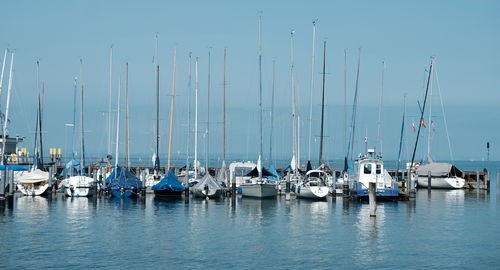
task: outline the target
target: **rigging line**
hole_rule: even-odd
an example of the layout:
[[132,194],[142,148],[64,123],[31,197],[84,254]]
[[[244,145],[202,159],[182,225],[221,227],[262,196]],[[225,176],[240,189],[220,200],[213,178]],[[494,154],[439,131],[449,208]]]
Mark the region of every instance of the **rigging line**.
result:
[[439,97],[441,105],[442,111],[445,127],[449,149],[451,160],[453,164],[454,162],[454,157],[452,149],[451,144],[447,122],[446,114],[445,113],[444,104],[441,93],[439,81],[437,73],[436,67],[434,67],[434,73],[438,90]]

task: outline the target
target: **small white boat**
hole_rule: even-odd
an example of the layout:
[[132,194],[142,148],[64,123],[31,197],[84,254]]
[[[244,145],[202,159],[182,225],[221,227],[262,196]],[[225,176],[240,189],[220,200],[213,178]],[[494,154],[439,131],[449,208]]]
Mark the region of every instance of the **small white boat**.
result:
[[229,169],[230,183],[235,183],[237,188],[238,187],[248,181],[252,178],[251,176],[247,176],[257,165],[257,164],[247,161],[249,162],[234,162],[229,165]]
[[192,192],[193,193],[195,197],[202,198],[216,198],[220,197],[223,193],[224,189],[223,188],[210,174],[206,174],[198,183],[191,188]]
[[28,173],[22,175],[19,179],[18,188],[22,193],[23,195],[30,196],[39,196],[45,194],[49,187],[48,181],[49,179],[49,173],[36,169]]
[[85,197],[94,195],[94,185],[96,184],[93,178],[77,175],[79,176],[73,176],[68,178],[64,180],[64,191],[66,196],[71,197]]
[[429,172],[431,175],[431,188],[450,189],[459,189],[463,188],[465,184],[465,180],[458,175],[461,175],[461,171],[453,165],[448,163],[442,163],[434,162],[429,157],[427,164],[419,166],[416,170],[417,176],[417,187],[424,188],[428,188],[428,178]]
[[269,183],[265,180],[261,180],[263,181],[257,181],[254,183],[245,183],[240,185],[241,191],[242,191],[242,195],[248,197],[260,198],[264,198],[275,197],[277,194],[277,189],[275,184]]
[[329,188],[326,184],[327,175],[324,171],[320,170],[311,170],[306,173],[306,178],[299,181],[297,185],[294,186],[294,191],[298,198],[314,199],[325,199],[329,192]]

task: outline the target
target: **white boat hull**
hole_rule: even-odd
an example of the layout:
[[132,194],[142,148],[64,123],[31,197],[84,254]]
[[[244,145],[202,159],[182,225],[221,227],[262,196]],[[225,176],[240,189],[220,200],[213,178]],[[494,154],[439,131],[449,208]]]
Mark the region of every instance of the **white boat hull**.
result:
[[86,186],[70,187],[66,187],[65,185],[65,195],[68,197],[84,197],[93,196],[94,194],[94,189],[90,186]]
[[205,197],[212,198],[219,198],[222,194],[222,189],[212,189],[204,190],[206,189],[201,190],[197,189],[192,189],[192,193],[193,193],[195,197],[202,198],[207,198]]
[[96,184],[93,178],[88,177],[84,176],[73,176],[68,178],[63,181],[64,185],[64,191],[66,196],[71,197],[85,197],[94,195],[94,189]]
[[44,194],[47,190],[49,186],[48,183],[44,183],[44,184],[35,185],[31,184],[18,184],[18,188],[24,196],[40,196]]
[[240,187],[242,191],[242,195],[247,197],[264,198],[269,197],[273,197],[277,195],[277,190],[276,185],[272,184],[262,183],[258,183],[260,184],[244,184],[240,185]]
[[[465,180],[463,178],[457,177],[432,177],[431,182],[431,188],[448,189],[459,189],[463,188],[465,184]],[[417,187],[423,188],[427,188],[428,186],[428,178],[419,176],[418,179],[418,183]]]
[[325,199],[326,197],[329,193],[329,187],[325,186],[297,186],[296,189],[295,194],[296,192],[297,197],[301,198],[310,199]]

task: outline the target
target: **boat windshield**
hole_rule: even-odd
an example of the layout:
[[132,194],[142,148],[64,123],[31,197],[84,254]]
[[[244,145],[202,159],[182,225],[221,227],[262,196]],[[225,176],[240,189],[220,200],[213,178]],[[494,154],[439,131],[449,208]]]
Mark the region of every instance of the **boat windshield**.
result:
[[236,167],[234,170],[234,174],[236,177],[240,177],[247,176],[247,174],[251,172],[253,168],[251,167]]

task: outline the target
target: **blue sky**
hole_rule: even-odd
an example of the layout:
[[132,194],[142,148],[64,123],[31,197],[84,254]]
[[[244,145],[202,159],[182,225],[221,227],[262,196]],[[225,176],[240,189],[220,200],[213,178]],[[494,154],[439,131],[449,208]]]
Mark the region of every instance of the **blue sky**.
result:
[[[27,146],[31,146],[36,112],[36,59],[40,60],[40,77],[45,86],[45,147],[68,147],[69,129],[64,125],[71,122],[73,78],[79,75],[79,58],[84,60],[83,77],[86,91],[85,112],[87,150],[95,155],[103,155],[107,148],[106,118],[109,78],[108,62],[110,45],[114,45],[113,90],[116,95],[118,77],[124,73],[125,61],[130,63],[131,152],[148,157],[153,152],[154,76],[152,63],[155,33],[159,34],[159,57],[161,73],[162,155],[166,155],[173,49],[177,49],[176,105],[174,137],[174,155],[184,155],[187,133],[186,124],[188,52],[200,57],[200,119],[206,122],[207,59],[208,49],[212,52],[211,128],[210,151],[215,156],[220,150],[220,131],[223,72],[223,48],[228,48],[228,151],[254,158],[257,152],[258,68],[257,62],[258,12],[262,11],[264,107],[268,116],[272,75],[272,58],[276,59],[276,86],[275,155],[285,158],[290,155],[290,52],[289,37],[291,29],[295,29],[296,80],[300,94],[302,119],[308,118],[309,87],[311,70],[312,20],[318,18],[314,97],[314,135],[319,135],[319,108],[321,83],[322,41],[327,40],[327,153],[329,160],[343,157],[343,76],[344,48],[348,55],[348,102],[352,103],[358,47],[362,48],[357,145],[361,145],[366,133],[374,145],[376,138],[376,117],[381,84],[382,59],[386,61],[382,138],[384,155],[388,158],[396,158],[402,110],[403,96],[407,94],[407,114],[415,117],[417,113],[416,100],[422,100],[424,70],[429,66],[430,56],[436,56],[436,65],[455,159],[478,160],[484,158],[486,140],[492,143],[492,159],[500,159],[496,145],[500,141],[498,105],[500,98],[499,54],[500,4],[496,1],[199,1],[10,1],[2,3],[2,31],[0,37],[0,49],[10,48],[16,51],[14,66],[15,72],[10,133],[27,136]],[[440,159],[450,159],[440,104],[436,90],[433,105],[438,127],[433,140],[433,154]],[[305,120],[301,141],[303,154],[307,153],[307,120]],[[408,141],[412,142],[410,117],[407,122]],[[269,121],[266,117],[265,139],[269,133]],[[202,137],[200,154],[203,155],[204,143]],[[263,148],[267,157],[268,141]],[[1,99],[5,103],[5,91]]]

